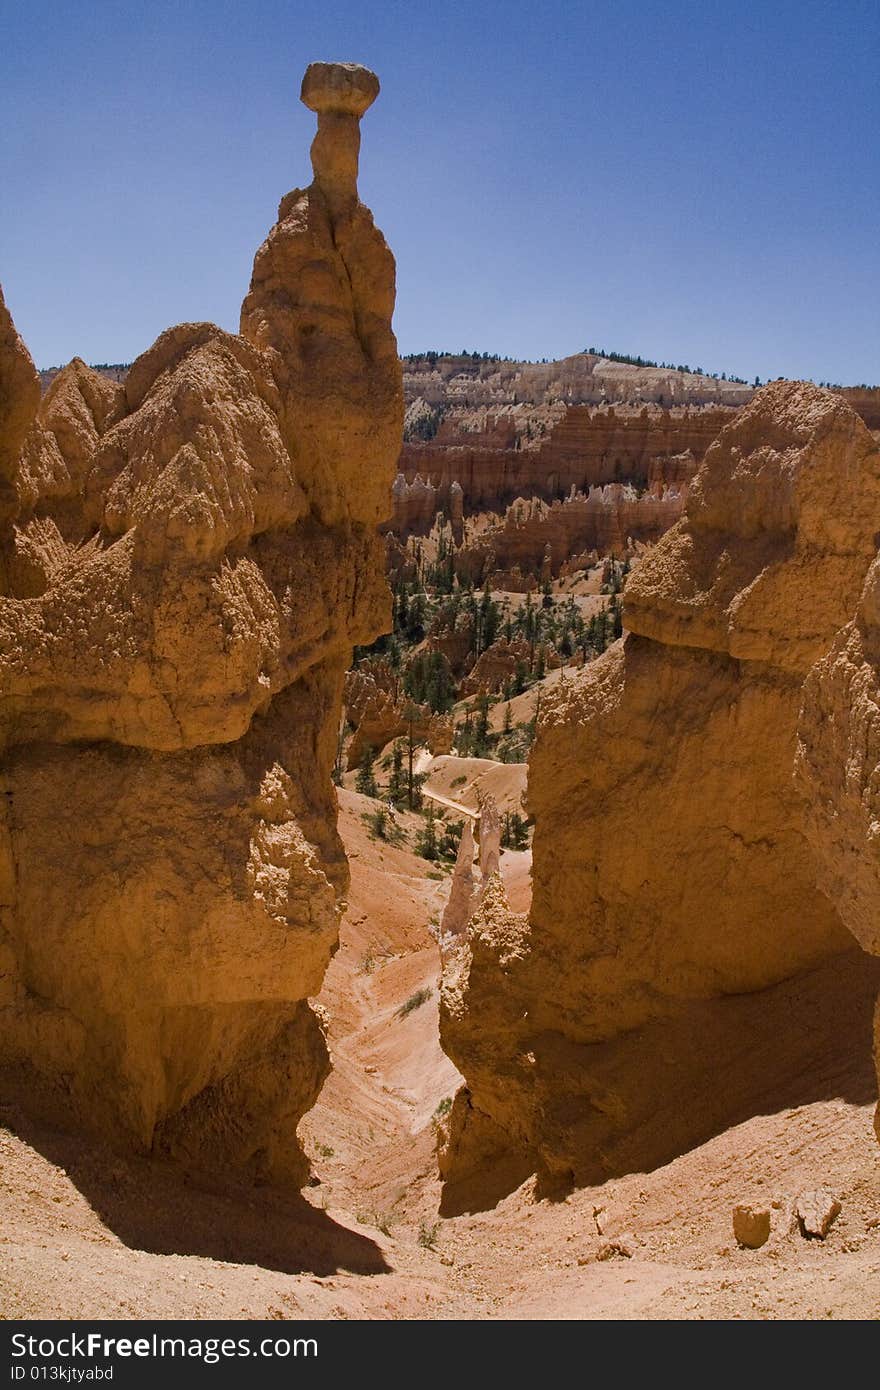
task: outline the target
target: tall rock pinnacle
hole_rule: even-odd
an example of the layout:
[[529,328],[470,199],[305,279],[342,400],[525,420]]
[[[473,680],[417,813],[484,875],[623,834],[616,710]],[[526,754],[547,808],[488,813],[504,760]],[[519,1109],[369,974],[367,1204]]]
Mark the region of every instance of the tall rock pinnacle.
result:
[[387,627],[389,602],[378,523],[386,516],[402,428],[402,382],[391,321],[394,299],[394,258],[355,191],[359,116],[379,90],[376,78],[357,67],[317,65],[306,75],[305,97],[320,113],[313,185],[283,198],[277,223],[259,250],[238,336],[205,322],[171,327],[132,365],[124,384],[111,383],[75,358],[40,401],[37,377],[0,298],[0,918],[0,1082],[4,1095],[47,1106],[54,1118],[96,1129],[116,1143],[161,1151],[185,1162],[298,1182],[308,1170],[295,1136],[297,1120],[313,1102],[329,1065],[320,1019],[311,1006],[337,942],[339,899],[348,881],[331,778],[344,675],[355,643],[367,643]]
[[281,417],[283,435],[298,455],[300,478],[315,512],[329,525],[350,513],[375,526],[391,514],[389,487],[383,471],[363,468],[359,461],[365,450],[377,449],[382,455],[399,453],[403,413],[402,378],[391,321],[395,297],[395,262],[368,209],[358,199],[356,183],[360,116],[378,93],[378,80],[367,69],[347,64],[312,64],[303,81],[303,101],[318,114],[319,128],[311,149],[315,180],[308,189],[294,189],[281,200],[277,222],[256,255],[250,288],[242,306],[240,335],[261,347],[277,351],[285,381]]
[[[724,427],[704,456],[681,519],[635,568],[624,592],[624,638],[544,699],[529,767],[528,808],[535,822],[532,905],[527,919],[490,898],[444,960],[440,1037],[468,1086],[453,1107],[443,1168],[455,1200],[479,1200],[493,1155],[517,1155],[552,1183],[599,1182],[615,1172],[647,1171],[729,1124],[742,1091],[719,1079],[763,1009],[791,1019],[797,978],[829,968],[851,948],[847,928],[872,952],[879,948],[880,858],[877,853],[878,765],[877,517],[880,513],[880,451],[873,436],[842,398],[810,384],[780,381],[765,387]],[[800,1075],[821,1064],[821,1019],[815,1014],[780,1036],[779,1056]]]

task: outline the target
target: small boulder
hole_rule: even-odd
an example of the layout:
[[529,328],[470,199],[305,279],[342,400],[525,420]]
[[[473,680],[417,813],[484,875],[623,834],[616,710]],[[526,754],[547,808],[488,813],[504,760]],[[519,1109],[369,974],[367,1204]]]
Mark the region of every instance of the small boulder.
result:
[[634,1255],[635,1239],[631,1234],[625,1234],[614,1238],[600,1246],[594,1257],[600,1262],[614,1258],[630,1258]]
[[801,1233],[806,1238],[824,1239],[841,1210],[841,1202],[827,1189],[822,1188],[801,1193],[796,1201],[795,1210]]
[[740,1204],[733,1209],[733,1229],[736,1240],[740,1246],[756,1250],[765,1244],[770,1235],[771,1215],[769,1208],[757,1207],[747,1204]]

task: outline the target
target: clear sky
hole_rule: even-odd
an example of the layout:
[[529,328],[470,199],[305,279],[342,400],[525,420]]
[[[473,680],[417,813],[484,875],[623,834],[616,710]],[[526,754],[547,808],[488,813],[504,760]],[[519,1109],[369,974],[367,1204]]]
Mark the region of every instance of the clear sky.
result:
[[0,1],[0,274],[7,300],[38,364],[132,359],[172,322],[207,318],[235,331],[254,251],[272,222],[282,193],[309,180],[308,148],[315,120],[297,101],[302,71],[313,59],[361,61],[377,70],[384,90],[364,121],[360,189],[398,258],[397,331],[401,350],[478,348],[516,357],[557,357],[594,345],[746,376],[802,376],[844,382],[880,382],[880,10],[879,0],[666,0],[594,0],[591,4],[510,0],[358,0],[139,0]]

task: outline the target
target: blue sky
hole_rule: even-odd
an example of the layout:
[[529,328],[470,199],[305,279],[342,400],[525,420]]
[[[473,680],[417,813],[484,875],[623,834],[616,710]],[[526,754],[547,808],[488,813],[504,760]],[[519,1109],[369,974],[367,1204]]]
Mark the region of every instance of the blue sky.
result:
[[209,318],[234,331],[255,251],[288,187],[307,182],[313,117],[298,102],[299,80],[309,60],[338,58],[364,62],[379,72],[383,93],[364,121],[360,189],[398,257],[397,329],[401,350],[478,348],[518,357],[557,357],[592,344],[746,376],[802,376],[846,382],[880,382],[880,7],[877,0],[609,3],[432,0],[432,4],[192,0],[106,3],[0,0],[0,274],[13,315],[40,366],[81,354],[88,360],[130,360],[174,321]]

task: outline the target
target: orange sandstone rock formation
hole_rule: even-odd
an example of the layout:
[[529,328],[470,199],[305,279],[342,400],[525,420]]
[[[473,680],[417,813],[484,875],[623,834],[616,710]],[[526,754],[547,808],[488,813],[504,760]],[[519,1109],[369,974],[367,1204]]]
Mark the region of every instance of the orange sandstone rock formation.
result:
[[19,456],[40,401],[40,389],[31,358],[15,329],[0,287],[0,529],[0,534],[5,538],[8,534],[7,527],[18,511],[16,479]]
[[391,681],[383,682],[382,663],[373,663],[371,669],[357,668],[347,673],[344,690],[344,702],[348,717],[355,728],[347,753],[347,768],[352,769],[360,766],[367,751],[372,750],[373,756],[381,752],[387,744],[403,736],[412,737],[413,743],[426,745],[434,756],[451,752],[454,735],[454,722],[451,716],[437,714],[427,705],[421,705],[407,699],[403,693],[396,672]]
[[835,388],[837,391],[860,416],[872,432],[880,431],[880,387],[855,386]]
[[[598,493],[608,485],[625,484],[661,497],[665,487],[689,483],[710,444],[733,415],[731,406],[676,409],[623,406],[595,410],[583,405],[554,406],[549,412],[520,404],[502,417],[453,408],[431,441],[404,443],[394,490],[391,529],[398,537],[427,534],[440,511],[459,529],[461,517],[488,510],[496,511],[519,498],[539,498],[550,504],[566,498],[573,492]],[[667,526],[677,519],[678,512],[664,521]],[[535,425],[535,413],[540,417],[540,432]]]
[[429,355],[404,362],[404,385],[406,400],[412,404],[420,400],[431,406],[498,409],[519,402],[534,404],[596,405],[608,403],[639,401],[678,406],[725,405],[738,406],[750,400],[754,390],[746,384],[668,368],[654,368],[615,361],[591,352],[580,352],[560,360],[540,363],[475,359],[469,355],[445,358]]
[[[489,793],[481,797],[479,813],[474,817],[467,815],[464,820],[448,899],[440,925],[441,951],[448,939],[461,937],[467,930],[470,921],[479,908],[492,882],[500,872],[501,840],[501,819],[496,801]],[[480,880],[478,886],[474,870],[474,827],[477,833]]]
[[299,1117],[313,1103],[329,1064],[322,1029],[311,1005],[337,941],[338,898],[348,882],[331,779],[344,673],[354,644],[370,641],[388,622],[379,523],[383,519],[402,427],[401,375],[390,323],[394,297],[394,259],[356,192],[358,118],[379,89],[374,74],[350,65],[315,65],[307,71],[302,98],[319,113],[311,186],[283,198],[277,223],[258,252],[238,337],[205,323],[168,329],[118,384],[73,361],[40,401],[36,373],[3,308],[0,320],[0,744],[3,754],[0,824],[0,1059],[4,1086],[67,1105],[76,1119],[126,1143],[169,1153],[192,1163],[300,1181],[307,1168],[294,1134]]
[[[874,844],[877,682],[874,640],[876,570],[872,568],[856,622],[847,627],[876,551],[880,495],[880,450],[866,427],[840,397],[804,384],[778,383],[761,390],[709,448],[682,518],[632,572],[624,597],[625,639],[545,698],[529,772],[528,805],[535,822],[532,910],[528,919],[512,915],[500,895],[488,896],[445,975],[441,1016],[442,1041],[468,1082],[454,1105],[443,1171],[463,1183],[491,1159],[513,1154],[552,1175],[579,1180],[665,1161],[730,1118],[728,1098],[713,1085],[713,1053],[736,1046],[739,995],[772,988],[848,947],[847,926],[876,951],[877,858]],[[809,790],[809,810],[793,776],[800,718],[802,778]]]
[[441,921],[441,937],[460,936],[466,931],[474,909],[475,898],[474,853],[474,840],[472,819],[467,816],[463,824],[448,898]]
[[558,577],[568,562],[580,553],[594,550],[601,555],[621,555],[636,542],[655,542],[682,515],[687,495],[687,484],[664,485],[658,482],[640,494],[633,486],[616,483],[591,488],[587,494],[573,489],[567,498],[549,504],[539,498],[518,499],[508,507],[502,522],[480,530],[455,553],[455,573],[479,585],[499,571],[514,571]]
[[[805,799],[806,832],[820,862],[819,885],[864,950],[880,956],[880,705],[880,559],[871,566],[853,620],[838,632],[828,652],[813,667],[804,685],[798,730],[797,779]],[[880,999],[874,1019],[874,1054],[880,1081]],[[880,1139],[880,1106],[875,1114],[875,1128]]]
[[[519,667],[529,669],[534,665],[535,653],[531,644],[523,638],[513,638],[509,642],[503,637],[498,639],[482,652],[474,664],[467,678],[462,682],[461,693],[462,697],[483,693],[494,694],[502,691],[507,683],[513,680]],[[562,659],[551,644],[542,644],[545,670],[556,669],[562,665]]]

